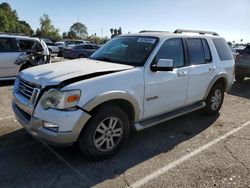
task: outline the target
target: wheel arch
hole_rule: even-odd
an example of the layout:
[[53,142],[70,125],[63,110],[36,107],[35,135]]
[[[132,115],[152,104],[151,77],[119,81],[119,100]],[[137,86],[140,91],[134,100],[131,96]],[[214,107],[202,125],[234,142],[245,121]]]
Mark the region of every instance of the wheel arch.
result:
[[140,113],[140,109],[139,105],[137,101],[133,96],[126,92],[122,91],[114,91],[110,92],[104,93],[95,97],[83,106],[83,109],[91,113],[93,113],[96,109],[105,104],[113,104],[118,106],[122,108],[128,115],[131,122],[135,122],[139,120]]
[[203,99],[205,100],[208,96],[210,92],[210,91],[212,88],[216,83],[220,83],[224,86],[224,90],[227,91],[228,91],[230,87],[229,88],[229,84],[230,86],[228,76],[227,77],[226,73],[222,73],[217,75],[212,79],[212,80],[209,85],[206,91],[205,95]]

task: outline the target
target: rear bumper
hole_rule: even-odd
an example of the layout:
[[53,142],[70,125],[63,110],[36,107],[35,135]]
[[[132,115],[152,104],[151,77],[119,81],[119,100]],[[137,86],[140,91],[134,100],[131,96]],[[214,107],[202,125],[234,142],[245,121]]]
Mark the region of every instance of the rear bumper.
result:
[[44,127],[44,121],[40,119],[34,117],[23,111],[13,100],[12,105],[13,110],[15,114],[16,118],[21,124],[32,136],[42,140],[48,143],[56,145],[60,145],[64,146],[66,145],[70,145],[75,142],[76,142],[80,134],[81,130],[81,129],[90,117],[87,113],[84,113],[84,114],[80,119],[76,125],[74,125],[75,130],[70,131],[66,132],[58,132],[50,130]]

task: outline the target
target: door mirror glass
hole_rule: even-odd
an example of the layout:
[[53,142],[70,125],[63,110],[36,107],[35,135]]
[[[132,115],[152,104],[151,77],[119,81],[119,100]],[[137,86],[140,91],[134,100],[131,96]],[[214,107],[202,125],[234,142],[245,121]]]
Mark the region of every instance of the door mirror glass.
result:
[[157,63],[151,66],[151,70],[155,72],[158,71],[172,71],[174,67],[174,64],[172,59],[159,59]]

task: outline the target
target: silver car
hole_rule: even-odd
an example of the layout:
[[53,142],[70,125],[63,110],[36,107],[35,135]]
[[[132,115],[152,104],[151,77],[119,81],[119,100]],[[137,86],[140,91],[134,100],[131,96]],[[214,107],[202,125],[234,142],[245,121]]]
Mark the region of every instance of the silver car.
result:
[[0,34],[0,80],[11,80],[15,79],[19,72],[27,68],[38,65],[46,63],[50,63],[50,56],[49,51],[45,43],[37,38],[28,37],[24,36],[10,35],[4,34]]

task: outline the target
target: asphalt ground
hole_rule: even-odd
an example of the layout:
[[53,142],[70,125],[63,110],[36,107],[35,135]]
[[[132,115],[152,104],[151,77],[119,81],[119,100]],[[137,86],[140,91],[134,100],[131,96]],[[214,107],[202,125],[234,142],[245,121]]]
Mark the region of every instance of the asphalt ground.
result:
[[158,125],[140,132],[132,132],[128,141],[121,151],[114,157],[103,161],[95,162],[89,160],[82,154],[76,145],[64,148],[51,146],[37,140],[30,136],[15,119],[11,106],[13,82],[0,82],[0,187],[32,187],[36,188],[43,187],[106,187],[110,188],[127,187],[237,187],[250,187],[250,79],[240,83],[235,82],[230,92],[226,94],[223,106],[219,114],[214,116],[206,116],[200,111],[195,112]]

